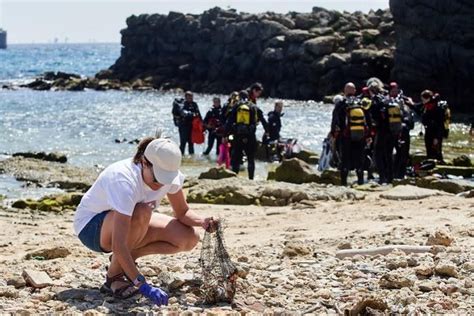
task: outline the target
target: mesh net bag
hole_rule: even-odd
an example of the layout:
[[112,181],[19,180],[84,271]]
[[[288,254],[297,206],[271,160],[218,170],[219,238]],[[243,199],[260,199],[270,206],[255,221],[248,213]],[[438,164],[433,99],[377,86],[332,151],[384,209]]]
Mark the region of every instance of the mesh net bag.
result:
[[232,303],[236,289],[237,269],[235,265],[231,260],[225,246],[222,221],[219,221],[215,232],[211,233],[206,231],[203,239],[200,259],[200,263],[202,271],[202,279],[203,283],[202,288],[204,303],[213,304],[223,302]]

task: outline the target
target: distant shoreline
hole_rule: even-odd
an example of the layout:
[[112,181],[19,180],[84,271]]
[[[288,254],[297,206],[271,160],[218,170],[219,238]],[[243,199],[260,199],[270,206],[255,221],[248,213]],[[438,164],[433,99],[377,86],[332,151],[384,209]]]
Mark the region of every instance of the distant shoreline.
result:
[[40,45],[56,45],[60,46],[71,45],[71,46],[76,45],[109,45],[113,44],[120,45],[120,42],[81,42],[61,43],[46,43],[43,42],[39,43],[9,43],[9,47],[16,46],[21,46]]

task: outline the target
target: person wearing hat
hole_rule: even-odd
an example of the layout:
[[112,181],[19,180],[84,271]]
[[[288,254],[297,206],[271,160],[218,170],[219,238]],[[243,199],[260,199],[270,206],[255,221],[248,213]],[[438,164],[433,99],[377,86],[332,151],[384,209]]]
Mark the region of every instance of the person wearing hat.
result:
[[[149,284],[137,268],[135,260],[146,255],[157,254],[172,254],[193,249],[198,242],[199,236],[193,227],[200,227],[211,231],[215,229],[217,221],[199,216],[189,209],[182,189],[185,176],[179,171],[182,155],[179,146],[169,139],[148,137],[142,140],[133,159],[125,159],[112,164],[103,170],[93,185],[84,195],[76,211],[73,224],[75,233],[83,244],[92,251],[111,254],[105,283],[101,286],[101,292],[107,292],[118,298],[125,299],[140,293],[158,305],[167,305],[169,296],[162,290]],[[174,212],[174,217],[152,212],[166,195]]]

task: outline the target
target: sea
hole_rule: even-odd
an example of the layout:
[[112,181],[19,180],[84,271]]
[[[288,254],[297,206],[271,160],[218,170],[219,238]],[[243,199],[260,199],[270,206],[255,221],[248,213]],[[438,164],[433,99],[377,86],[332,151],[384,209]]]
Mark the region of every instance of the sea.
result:
[[[91,167],[95,166],[104,167],[115,161],[133,156],[136,146],[127,142],[154,134],[159,131],[178,142],[178,132],[172,121],[171,109],[173,100],[181,95],[160,92],[86,91],[72,92],[60,91],[35,91],[27,89],[10,90],[0,89],[0,153],[4,159],[15,152],[36,151],[52,152],[57,151],[67,155],[69,163],[79,166]],[[27,82],[47,71],[60,71],[88,76],[92,76],[101,70],[110,67],[120,55],[121,46],[116,44],[29,44],[27,45],[10,45],[7,50],[0,50],[0,86],[4,83],[22,83]],[[313,101],[284,100],[284,110],[282,136],[288,138],[296,138],[301,146],[319,152],[329,129],[332,107]],[[185,157],[183,171],[189,175],[196,175],[215,164],[216,157],[212,153],[209,158],[202,155],[206,145],[196,145],[194,157]],[[195,94],[195,99],[203,116],[211,107],[213,95]],[[12,195],[7,190],[20,185],[6,175],[0,175],[0,194]],[[259,99],[259,105],[265,113],[273,109],[276,99]],[[258,162],[256,178],[265,180],[269,166]],[[228,98],[224,95],[218,95],[223,102]],[[261,137],[262,131],[261,125],[256,136]],[[128,140],[123,143],[116,143],[115,139]],[[26,192],[19,189],[14,192]],[[235,87],[239,90],[246,87]]]
[[[16,152],[40,151],[47,152],[60,152],[67,155],[69,163],[79,166],[104,168],[115,161],[133,156],[137,145],[128,142],[152,135],[158,131],[178,142],[178,131],[172,120],[171,109],[173,100],[181,95],[166,92],[82,91],[77,92],[57,91],[35,91],[21,88],[16,90],[0,89],[0,159],[6,159]],[[88,76],[92,76],[101,70],[110,67],[120,55],[121,44],[95,44],[25,44],[11,45],[5,50],[0,50],[0,84],[19,84],[27,82],[48,71],[60,71]],[[333,106],[310,100],[306,101],[284,100],[281,137],[296,139],[300,146],[316,152],[321,152],[322,143],[329,131]],[[468,125],[454,124],[450,138],[446,143],[445,156],[466,153],[473,159],[474,154],[471,150],[474,138],[468,136]],[[209,157],[201,155],[207,146],[195,145],[196,155],[184,157],[182,171],[189,176],[194,176],[217,164],[214,150]],[[0,194],[9,197],[36,197],[55,189],[26,189],[24,185],[8,175],[0,174]],[[195,94],[195,99],[203,115],[211,108],[212,100],[216,95]],[[275,168],[275,164],[257,162],[256,179],[266,179],[268,171]],[[417,135],[424,130],[419,124],[412,132],[414,149],[424,151],[422,137]],[[259,103],[265,114],[273,109],[276,99],[262,98]],[[263,130],[260,125],[256,134],[260,139]],[[218,95],[224,103],[228,96]],[[126,140],[121,144],[115,140]],[[235,86],[236,90],[246,88]]]

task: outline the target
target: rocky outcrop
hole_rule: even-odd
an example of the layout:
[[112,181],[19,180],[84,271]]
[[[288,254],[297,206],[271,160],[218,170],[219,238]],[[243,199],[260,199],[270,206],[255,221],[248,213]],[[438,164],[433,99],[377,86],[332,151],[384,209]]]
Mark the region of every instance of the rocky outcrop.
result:
[[299,185],[282,182],[253,181],[237,177],[219,180],[203,180],[195,181],[189,180],[186,185],[188,189],[187,201],[191,203],[218,204],[243,205],[284,206],[295,204],[303,204],[309,207],[313,207],[315,201],[325,201],[334,200],[338,201],[347,200],[361,200],[365,198],[366,194],[349,188],[329,186],[313,183]]
[[367,14],[330,11],[315,7],[311,13],[298,13],[278,14],[272,13],[250,14],[216,8],[206,11],[201,16],[171,12],[167,16],[159,14],[132,16],[127,19],[127,28],[122,31],[122,55],[111,68],[96,75],[97,80],[111,79],[126,82],[132,86],[145,84],[157,89],[166,89],[178,87],[198,92],[225,93],[247,87],[252,82],[259,81],[263,83],[269,96],[299,99],[320,99],[326,95],[338,92],[346,81],[350,80],[360,84],[370,76],[377,76],[384,80],[388,80],[392,66],[392,54],[394,42],[393,24],[390,12],[381,10]]
[[53,152],[54,153],[36,152],[17,152],[19,153],[15,153],[11,156],[16,157],[32,158],[41,160],[65,163],[67,162],[67,156],[61,153]]
[[395,65],[393,71],[393,75],[402,85],[406,91],[417,94],[424,89],[432,89],[440,92],[442,96],[448,100],[453,108],[472,112],[472,83],[474,79],[474,15],[474,2],[463,0],[390,0],[390,6],[395,24],[397,39],[397,48],[395,52]]
[[315,182],[319,182],[320,176],[316,174],[312,167],[303,161],[296,158],[287,160],[283,160],[281,164],[278,166],[274,172],[270,172],[268,176],[268,180],[273,180],[286,182],[299,184],[306,183]]
[[95,180],[98,174],[97,170],[76,167],[71,165],[57,162],[45,161],[31,158],[14,157],[0,161],[0,174],[7,174],[15,177],[18,181],[22,181],[41,187],[57,187],[69,191],[78,191],[85,192],[92,184]]

